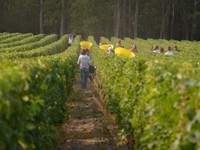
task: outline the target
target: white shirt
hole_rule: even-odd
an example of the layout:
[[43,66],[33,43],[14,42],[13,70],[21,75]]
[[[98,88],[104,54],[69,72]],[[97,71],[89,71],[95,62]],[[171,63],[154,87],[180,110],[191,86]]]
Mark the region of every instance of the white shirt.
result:
[[69,38],[68,43],[68,44],[72,44],[73,40],[73,38]]
[[90,57],[87,55],[83,55],[81,54],[78,59],[77,63],[80,65],[80,69],[84,68],[89,69],[89,65],[91,64]]
[[113,51],[112,47],[109,47],[108,49],[108,53],[111,54],[113,53]]
[[152,52],[159,53],[160,53],[160,50],[158,49],[156,50],[155,50]]

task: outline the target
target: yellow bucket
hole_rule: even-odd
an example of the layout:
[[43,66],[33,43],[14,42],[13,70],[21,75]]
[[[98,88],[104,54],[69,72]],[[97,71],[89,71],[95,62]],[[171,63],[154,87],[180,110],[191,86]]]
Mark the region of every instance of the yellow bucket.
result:
[[100,48],[101,49],[107,52],[108,51],[108,47],[111,46],[113,48],[115,47],[111,44],[103,44],[99,46]]
[[127,49],[121,47],[117,47],[116,49],[115,47],[115,53],[119,56],[128,58],[132,58],[135,57],[135,54]]
[[80,44],[81,48],[84,49],[86,48],[89,49],[92,47],[92,43],[88,41],[81,41]]

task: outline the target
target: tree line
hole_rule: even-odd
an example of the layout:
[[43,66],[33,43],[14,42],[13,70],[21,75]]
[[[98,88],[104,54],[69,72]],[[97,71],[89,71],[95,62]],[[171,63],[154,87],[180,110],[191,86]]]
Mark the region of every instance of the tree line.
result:
[[35,34],[42,33],[48,34],[52,33],[56,33],[61,36],[67,33],[79,34],[84,36],[93,35],[97,37],[103,36],[108,37],[114,36],[120,38],[126,37],[137,38],[137,37],[145,39],[150,38],[157,38],[183,40],[199,40],[200,38],[200,12],[200,0],[5,0],[0,0],[0,32],[23,32],[21,33],[31,32]]

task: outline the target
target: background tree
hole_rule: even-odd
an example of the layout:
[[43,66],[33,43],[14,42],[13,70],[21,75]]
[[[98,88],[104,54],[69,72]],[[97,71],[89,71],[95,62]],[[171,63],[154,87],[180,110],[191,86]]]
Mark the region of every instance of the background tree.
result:
[[65,0],[61,0],[61,15],[60,28],[60,36],[61,38],[64,34],[65,22],[65,8],[66,10],[65,5]]
[[40,33],[44,33],[43,26],[43,0],[41,0],[39,1],[40,9],[40,17],[38,18],[40,18],[39,22],[40,26]]
[[138,36],[138,22],[139,8],[139,0],[136,0],[135,3],[136,7],[135,5],[135,12],[134,25],[134,38],[137,38]]
[[198,7],[200,4],[200,0],[193,0],[193,8],[192,19],[192,23],[191,36],[191,40],[197,39],[195,38],[199,35],[196,34],[198,33],[197,31],[198,21],[198,20],[196,19],[200,17],[200,11],[198,11]]
[[115,4],[116,4],[115,8],[115,12],[113,13],[115,13],[114,17],[115,15],[114,22],[115,22],[114,29],[115,29],[114,32],[114,36],[119,37],[120,28],[120,24],[121,18],[120,20],[121,14],[121,0],[115,0]]
[[53,33],[61,35],[68,33],[80,34],[86,37],[89,35],[94,35],[97,39],[101,36],[109,37],[114,36],[121,38],[128,37],[135,38],[137,37],[146,39],[147,38],[154,38],[175,39],[182,40],[180,39],[199,40],[200,38],[200,0],[83,0],[36,0],[0,0],[0,32],[20,32],[22,33],[31,32],[35,34],[42,33],[48,34]]

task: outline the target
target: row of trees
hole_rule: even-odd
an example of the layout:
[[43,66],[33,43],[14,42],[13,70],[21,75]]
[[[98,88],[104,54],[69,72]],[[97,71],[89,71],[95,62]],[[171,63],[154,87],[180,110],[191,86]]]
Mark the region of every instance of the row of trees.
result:
[[146,38],[157,38],[174,39],[199,40],[200,38],[200,15],[200,0],[5,0],[0,0],[0,32],[31,32],[36,34],[41,33],[56,33],[61,35],[68,33],[87,35],[91,34],[97,37],[102,36],[110,37],[115,36],[121,38],[126,37],[137,38],[135,37]]

